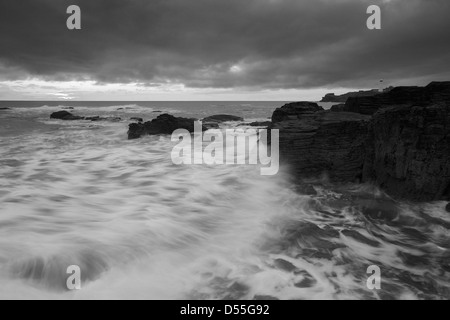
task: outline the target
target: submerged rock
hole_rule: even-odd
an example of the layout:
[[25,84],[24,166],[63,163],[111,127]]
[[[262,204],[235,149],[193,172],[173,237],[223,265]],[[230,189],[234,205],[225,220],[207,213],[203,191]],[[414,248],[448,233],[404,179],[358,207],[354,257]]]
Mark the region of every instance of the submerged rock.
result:
[[92,117],[85,117],[84,120],[93,121],[99,121],[105,118],[100,118],[100,116],[94,116]]
[[400,209],[398,207],[396,202],[388,198],[357,198],[355,200],[357,205],[360,209],[364,216],[374,220],[392,221],[399,217],[400,213]]
[[96,122],[98,121],[102,121],[119,122],[123,120],[119,117],[106,117],[94,116],[92,117],[85,117],[84,120]]
[[59,111],[51,114],[50,118],[53,119],[63,120],[67,121],[80,120],[84,120],[85,118],[83,117],[75,116],[69,112],[67,111]]
[[272,125],[272,122],[270,121],[262,121],[264,122],[259,122],[243,123],[239,124],[239,126],[243,126],[260,127],[266,127],[266,128]]
[[[184,129],[190,132],[194,132],[194,125],[197,119],[192,119],[179,117],[175,117],[168,114],[164,114],[159,116],[155,119],[149,122],[141,123],[133,123],[129,125],[128,138],[131,139],[135,139],[139,138],[144,135],[149,135],[172,134],[175,130],[180,129]],[[204,132],[207,128],[203,126],[202,129]]]
[[217,122],[217,123],[233,121],[241,121],[245,120],[241,117],[230,115],[214,115],[204,118],[202,121],[206,123],[209,122]]
[[300,288],[310,288],[317,284],[317,280],[308,272],[305,270],[301,270],[294,273],[297,275],[295,276],[303,278],[301,280],[296,282],[294,285],[295,287]]
[[292,272],[296,270],[298,268],[291,263],[283,259],[276,259],[274,262],[274,266],[279,269],[288,272]]

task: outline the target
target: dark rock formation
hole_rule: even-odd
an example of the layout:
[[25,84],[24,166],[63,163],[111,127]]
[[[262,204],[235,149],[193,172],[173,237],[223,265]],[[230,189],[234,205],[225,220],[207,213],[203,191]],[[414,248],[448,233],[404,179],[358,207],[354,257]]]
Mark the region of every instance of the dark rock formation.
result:
[[363,177],[363,181],[373,181],[391,195],[416,200],[434,200],[450,198],[450,105],[440,104],[425,106],[397,106],[381,110],[374,115],[369,129],[370,133],[366,145],[366,158]]
[[266,127],[266,128],[272,125],[272,122],[270,121],[264,121],[262,122],[243,123],[238,126],[243,126],[260,127]]
[[351,92],[341,95],[336,95],[333,93],[326,94],[322,99],[321,102],[340,102],[344,103],[351,97],[361,97],[372,96],[376,95],[380,93],[380,91],[376,89],[372,89],[372,90],[365,91]]
[[[149,122],[141,123],[133,123],[129,125],[128,138],[131,139],[135,139],[139,138],[144,135],[172,134],[175,130],[180,129],[184,129],[190,132],[194,132],[194,125],[197,119],[193,119],[177,117],[168,114],[164,114],[159,116],[155,119]],[[204,132],[207,128],[203,126],[202,129]]]
[[143,122],[144,121],[143,118],[137,117],[133,117],[129,119],[132,121]]
[[93,121],[93,122],[102,121],[119,122],[123,120],[119,117],[107,117],[93,116],[91,117],[84,117],[84,119],[82,120]]
[[[404,87],[394,88],[390,92],[371,97],[348,99],[345,109],[350,108],[353,112],[341,112],[323,111],[315,104],[300,103],[287,105],[274,112],[272,129],[280,129],[280,160],[290,164],[296,177],[317,177],[326,172],[332,181],[361,182],[374,182],[392,196],[418,201],[450,200],[450,82],[432,83],[426,87]],[[373,116],[369,115],[378,110]]]
[[265,121],[263,122],[253,122],[249,124],[249,126],[256,127],[268,127],[272,125],[272,122],[270,121]]
[[245,120],[241,117],[230,115],[214,115],[204,118],[202,121],[206,123],[210,122],[214,122],[218,123],[232,121],[241,121]]
[[450,203],[448,203],[446,207],[446,211],[450,213]]
[[336,105],[333,105],[330,110],[330,111],[335,112],[341,112],[345,110],[345,104],[340,104]]
[[52,113],[50,117],[52,119],[56,119],[68,121],[80,120],[93,121],[93,122],[100,121],[105,121],[118,122],[122,120],[120,117],[104,117],[96,116],[86,117],[76,116],[67,111],[57,111],[59,112]]
[[312,114],[318,111],[322,111],[325,110],[316,103],[310,102],[293,102],[295,103],[290,103],[283,106],[282,108],[276,109],[272,116],[272,123],[274,124],[283,121],[293,120],[297,120],[308,114]]
[[342,112],[338,113],[325,111],[315,103],[305,102],[286,104],[274,112],[271,129],[280,129],[280,160],[291,165],[293,173],[299,177],[317,177],[327,172],[334,181],[360,181],[362,177],[362,167],[364,163],[364,143],[367,135],[368,123],[370,117],[353,113]]
[[67,121],[80,120],[84,120],[85,118],[83,117],[75,116],[69,112],[67,111],[59,111],[51,114],[50,118],[53,119],[63,120]]
[[93,121],[95,121],[93,122],[103,120],[106,118],[102,118],[99,116],[95,116],[91,117],[85,117],[84,120]]
[[371,115],[381,109],[393,106],[399,106],[401,105],[410,107],[415,106],[424,106],[436,103],[440,103],[446,101],[450,101],[450,82],[434,82],[425,87],[397,87],[385,93],[368,97],[355,97],[349,98],[344,109],[345,111]]
[[0,110],[12,110],[10,108],[6,107],[0,107]]

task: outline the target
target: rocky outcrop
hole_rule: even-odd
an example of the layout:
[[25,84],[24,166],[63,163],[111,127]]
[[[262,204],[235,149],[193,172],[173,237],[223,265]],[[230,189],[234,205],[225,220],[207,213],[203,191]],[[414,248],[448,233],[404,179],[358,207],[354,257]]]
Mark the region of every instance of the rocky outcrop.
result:
[[362,177],[362,168],[365,160],[363,150],[370,117],[353,113],[342,112],[338,113],[325,111],[315,103],[307,102],[300,102],[286,105],[274,112],[271,129],[280,129],[280,160],[290,165],[294,174],[299,177],[317,177],[325,173],[329,174],[331,179],[335,181],[360,181]]
[[425,87],[398,87],[394,88],[388,92],[373,96],[367,97],[355,97],[349,98],[345,105],[344,111],[372,115],[380,109],[401,105],[406,107],[419,106],[423,106],[450,101],[450,82],[434,82]]
[[[272,128],[280,130],[280,158],[282,162],[288,162],[296,178],[319,177],[326,172],[332,181],[345,182],[353,182],[357,181],[374,183],[394,197],[416,201],[450,200],[450,82],[432,83],[425,87],[397,87],[387,93],[371,97],[349,99],[343,112],[324,111],[315,104],[302,102],[285,106],[274,111]],[[355,108],[348,112],[349,107]]]
[[298,120],[304,117],[304,116],[313,114],[319,111],[325,110],[316,103],[308,102],[295,102],[293,103],[289,103],[283,106],[282,108],[276,109],[272,116],[272,124],[278,123],[283,121]]
[[83,117],[75,116],[69,112],[67,111],[59,111],[51,114],[50,118],[53,119],[63,120],[67,121],[80,120],[84,120],[85,118]]
[[415,200],[437,200],[450,198],[450,104],[437,104],[425,106],[397,106],[381,110],[374,115],[370,125],[369,134],[366,145],[366,158],[363,176],[363,181],[373,181],[379,186],[393,196]]
[[[133,123],[129,125],[128,138],[131,139],[136,139],[142,136],[147,135],[161,135],[167,134],[171,135],[175,130],[180,129],[184,129],[190,132],[194,132],[195,128],[195,123],[198,119],[193,119],[177,117],[168,114],[164,114],[159,116],[155,119],[151,121],[143,123]],[[203,125],[202,129],[203,131],[208,130]]]
[[378,94],[381,92],[377,89],[373,89],[371,90],[365,91],[351,92],[341,95],[336,95],[333,93],[326,94],[322,99],[321,102],[340,102],[344,103],[351,97],[360,97],[373,96]]

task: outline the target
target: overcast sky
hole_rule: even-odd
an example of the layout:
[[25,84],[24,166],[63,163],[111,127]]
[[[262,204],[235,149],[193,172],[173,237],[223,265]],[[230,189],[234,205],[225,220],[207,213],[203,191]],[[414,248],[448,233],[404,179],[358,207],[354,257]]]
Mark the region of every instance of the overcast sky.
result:
[[[306,100],[315,99],[327,92],[342,92],[348,89],[378,87],[380,79],[385,79],[385,85],[417,84],[421,85],[433,80],[450,80],[450,0],[159,0],[0,0],[0,99],[26,99],[131,100]],[[82,12],[82,31],[69,31],[66,26],[66,8],[72,4],[80,5]],[[371,4],[378,4],[382,9],[382,30],[371,31],[366,28],[367,8]]]

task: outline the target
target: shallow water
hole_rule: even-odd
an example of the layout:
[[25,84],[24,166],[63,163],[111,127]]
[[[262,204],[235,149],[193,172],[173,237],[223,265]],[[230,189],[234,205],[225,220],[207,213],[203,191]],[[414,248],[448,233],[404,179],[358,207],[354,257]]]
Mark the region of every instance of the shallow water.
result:
[[[450,299],[450,216],[444,210],[445,203],[439,202],[418,205],[395,202],[370,186],[333,186],[322,180],[313,183],[316,192],[307,192],[311,187],[294,186],[289,179],[288,167],[273,177],[261,176],[257,166],[175,166],[169,157],[173,144],[168,137],[149,137],[132,141],[126,140],[127,122],[65,122],[49,119],[49,115],[60,107],[45,106],[38,108],[15,108],[9,111],[0,111],[0,262],[0,298],[71,299]],[[82,115],[120,116],[124,119],[134,116],[155,117],[158,111],[199,117],[216,113],[225,107],[218,102],[207,109],[184,108],[179,105],[76,106],[72,112]],[[225,106],[226,112],[244,116],[249,121],[266,119],[273,110],[268,103],[258,106],[248,103]],[[69,292],[66,287],[68,265],[80,265],[82,272],[82,290]],[[380,266],[382,274],[382,289],[373,291],[366,288],[367,268],[372,265]]]

